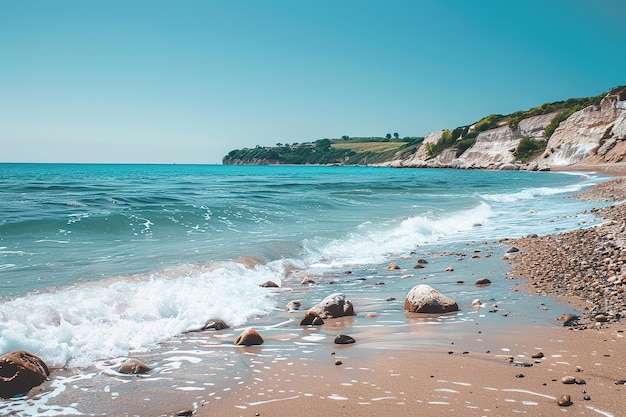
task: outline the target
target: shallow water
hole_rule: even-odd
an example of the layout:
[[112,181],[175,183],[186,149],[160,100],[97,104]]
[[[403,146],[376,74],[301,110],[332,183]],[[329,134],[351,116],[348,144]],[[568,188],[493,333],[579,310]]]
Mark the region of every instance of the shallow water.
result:
[[[461,327],[470,323],[517,323],[551,325],[553,318],[568,310],[550,300],[510,290],[522,282],[506,280],[507,265],[501,258],[507,246],[498,239],[567,230],[597,221],[584,211],[592,206],[565,196],[602,180],[596,176],[546,173],[433,170],[405,170],[359,167],[284,167],[41,165],[0,164],[0,347],[3,352],[22,349],[38,354],[52,367],[65,367],[39,397],[0,404],[0,411],[29,415],[32,410],[49,415],[116,413],[115,403],[131,415],[145,415],[174,406],[159,393],[174,388],[183,409],[195,402],[213,400],[243,382],[236,377],[250,365],[231,342],[241,329],[254,325],[269,341],[262,349],[278,362],[307,358],[342,330],[357,335],[377,327],[387,340],[403,344],[418,330],[423,349],[441,348],[442,340],[462,334]],[[316,329],[303,329],[296,325],[300,318],[282,311],[288,301],[299,298],[307,308],[333,292],[343,292],[354,302],[358,316]],[[421,320],[402,312],[404,296],[414,285],[426,283],[456,300],[462,309],[458,314]],[[155,367],[149,376],[131,378],[114,374],[117,366],[127,356],[138,356]],[[226,320],[234,329],[217,334],[187,333],[215,316]],[[146,396],[135,411],[129,411],[129,396]],[[477,288],[471,283],[481,276],[494,282],[488,288]],[[361,345],[384,350],[388,345],[375,338]],[[470,303],[478,297],[486,304],[482,310],[473,310]],[[418,257],[428,259],[425,269],[413,269]],[[281,285],[280,289],[260,288],[268,279]],[[401,266],[399,270],[386,269],[391,260]],[[303,278],[313,279],[313,284],[301,285]],[[368,312],[378,313],[374,319],[365,318]]]

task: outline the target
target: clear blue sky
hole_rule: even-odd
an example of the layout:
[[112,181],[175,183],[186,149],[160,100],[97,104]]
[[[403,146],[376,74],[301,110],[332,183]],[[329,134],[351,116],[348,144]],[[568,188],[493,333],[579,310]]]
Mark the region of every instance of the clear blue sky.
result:
[[379,0],[272,0],[138,1],[0,0],[0,162],[73,162],[216,163],[231,149],[350,136],[380,136],[397,131],[401,136],[422,136],[429,132],[468,124],[492,113],[506,114],[552,101],[596,95],[626,83],[626,0],[531,0],[527,1]]

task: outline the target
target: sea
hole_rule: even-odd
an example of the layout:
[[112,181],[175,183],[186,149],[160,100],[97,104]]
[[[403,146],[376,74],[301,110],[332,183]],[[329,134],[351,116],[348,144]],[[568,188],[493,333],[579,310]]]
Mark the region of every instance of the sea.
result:
[[[352,299],[359,318],[371,309],[382,314],[378,325],[403,327],[402,298],[416,284],[428,284],[459,302],[460,313],[431,320],[445,330],[446,324],[473,320],[471,302],[482,295],[471,283],[482,275],[492,280],[488,299],[506,305],[508,319],[550,326],[555,314],[570,309],[544,297],[540,303],[527,291],[510,292],[514,284],[506,277],[507,262],[502,259],[508,240],[530,234],[550,234],[594,225],[600,221],[589,210],[599,204],[580,201],[569,197],[606,179],[593,173],[461,170],[331,166],[138,165],[92,164],[0,164],[0,354],[22,349],[40,356],[58,375],[41,390],[24,397],[0,401],[0,414],[27,415],[148,415],[165,406],[155,396],[143,401],[155,403],[153,408],[113,412],[115,400],[121,400],[128,380],[114,371],[125,358],[138,356],[154,365],[153,384],[176,389],[176,371],[203,361],[225,361],[234,351],[232,340],[241,330],[251,326],[269,335],[277,329],[296,328],[301,315],[284,313],[286,303],[298,298],[305,309],[331,294],[340,292]],[[181,375],[180,397],[193,404],[219,399],[229,367],[209,383]],[[197,330],[216,317],[231,325],[230,330],[209,340]],[[294,330],[291,337],[310,349],[323,340]],[[414,269],[419,257],[428,260],[423,269]],[[552,310],[549,318],[538,308],[539,304]],[[184,346],[185,355],[178,354],[173,346]],[[393,261],[400,269],[388,269]],[[278,287],[263,286],[270,281]]]

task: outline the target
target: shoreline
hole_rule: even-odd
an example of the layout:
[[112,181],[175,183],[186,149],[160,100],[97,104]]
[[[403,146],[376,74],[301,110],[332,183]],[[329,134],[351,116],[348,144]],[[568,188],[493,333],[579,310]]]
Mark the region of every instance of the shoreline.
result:
[[[52,385],[64,386],[65,392],[53,402],[68,415],[80,415],[70,409],[82,403],[97,404],[91,415],[230,416],[290,416],[299,409],[313,415],[366,415],[389,416],[416,414],[428,417],[444,414],[506,416],[515,414],[546,415],[567,411],[583,415],[619,416],[626,387],[615,382],[626,379],[623,314],[618,303],[621,292],[610,306],[590,303],[580,294],[568,293],[555,276],[532,276],[534,270],[546,271],[556,260],[550,256],[558,245],[562,248],[556,259],[587,258],[586,245],[576,243],[583,235],[600,245],[606,242],[600,261],[611,257],[606,250],[624,247],[625,204],[589,210],[608,219],[603,225],[553,235],[487,242],[467,242],[463,253],[429,253],[430,268],[441,269],[458,260],[458,271],[448,276],[446,284],[463,288],[461,312],[437,317],[403,313],[402,299],[391,301],[384,281],[387,277],[411,286],[433,274],[411,274],[414,259],[397,259],[405,270],[372,270],[362,285],[370,288],[355,299],[356,316],[327,320],[323,326],[298,326],[305,309],[292,314],[277,308],[266,316],[254,317],[241,328],[188,334],[165,342],[152,352],[130,354],[154,367],[147,375],[122,375],[116,372],[123,358],[99,362],[87,368],[54,369],[50,381],[30,392],[36,410],[36,397],[50,393],[44,404],[60,392],[48,393]],[[576,197],[601,202],[626,198],[625,178],[611,178]],[[265,341],[261,346],[237,347],[230,341],[249,326],[259,329]],[[305,294],[299,277],[290,277],[275,293],[282,302]],[[570,305],[583,316],[573,327],[555,320],[568,309]],[[325,278],[325,285],[336,281],[358,283],[358,277],[342,274]],[[497,280],[481,290],[470,282],[484,274]],[[353,335],[357,343],[337,346],[332,340],[339,334]],[[559,411],[558,398],[570,394],[572,405]],[[562,384],[561,378],[570,376],[585,380],[586,384]],[[485,304],[480,308],[472,308],[471,301],[478,294]],[[565,262],[558,267],[560,273],[578,267]],[[522,250],[515,255],[504,254],[512,244]],[[601,288],[626,288],[625,280]],[[521,310],[513,304],[532,295]],[[610,263],[613,272],[626,270],[623,261],[619,269]],[[70,381],[89,380],[83,388]],[[596,313],[603,313],[606,320],[596,320]],[[530,366],[512,366],[511,361],[523,363]],[[542,351],[543,359],[531,356]]]
[[[398,416],[416,412],[426,417],[452,413],[473,416],[504,416],[522,413],[533,415],[552,415],[564,411],[582,415],[617,416],[622,410],[626,387],[616,382],[626,380],[626,350],[624,342],[626,302],[619,288],[626,288],[626,253],[624,220],[626,216],[626,202],[593,211],[608,221],[598,226],[540,237],[516,239],[505,242],[519,247],[521,253],[508,257],[511,267],[509,279],[524,278],[524,291],[552,297],[584,313],[577,326],[563,326],[564,322],[555,321],[555,327],[536,326],[488,327],[476,321],[474,328],[460,330],[447,348],[416,350],[407,345],[382,349],[361,347],[359,342],[338,352],[334,346],[327,346],[325,354],[315,358],[315,372],[311,374],[309,364],[279,369],[267,379],[251,381],[251,386],[214,404],[200,404],[194,415],[205,417],[216,415],[267,416],[290,416],[297,410],[315,410],[315,415],[351,416],[359,415]],[[570,291],[556,275],[532,275],[537,271],[545,272],[547,264],[574,257],[588,263],[590,269],[598,268],[611,256],[622,257],[616,267],[609,261],[611,276],[620,279],[601,286],[604,276],[598,276],[598,286],[587,292],[579,293],[589,287],[581,284]],[[575,171],[592,171],[614,177],[574,197],[600,201],[626,201],[625,168],[576,167]],[[596,257],[586,244],[590,240],[609,249],[602,257]],[[564,271],[574,272],[578,265],[565,262],[558,265],[562,277]],[[558,405],[559,398],[569,395],[571,405]],[[562,383],[564,377],[574,377],[580,384]],[[527,367],[510,366],[511,360],[532,365]],[[557,255],[551,255],[556,245],[562,250]],[[532,357],[540,352],[544,355],[539,360]],[[341,364],[333,364],[338,356]],[[608,296],[613,301],[603,303]],[[615,291],[609,296],[607,288]]]

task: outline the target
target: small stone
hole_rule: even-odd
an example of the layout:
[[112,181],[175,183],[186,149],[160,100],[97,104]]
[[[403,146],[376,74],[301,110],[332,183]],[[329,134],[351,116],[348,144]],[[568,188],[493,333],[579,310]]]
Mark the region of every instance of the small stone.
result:
[[309,311],[304,316],[300,323],[301,326],[312,325],[313,325],[314,320],[320,316],[317,313]]
[[391,262],[388,267],[387,269],[393,270],[397,269],[401,269],[400,268],[395,262]]
[[464,281],[462,280],[457,280],[456,283],[459,284],[464,284]]
[[175,416],[177,417],[189,417],[193,415],[193,410],[182,410],[175,413]]
[[511,361],[510,364],[512,366],[527,367],[531,367],[533,366],[532,363],[517,361]]
[[394,301],[397,299],[394,297],[390,297],[385,300],[387,301]]
[[356,340],[350,336],[346,335],[337,335],[334,341],[335,344],[351,344],[356,342]]
[[243,346],[259,345],[263,344],[264,341],[260,334],[255,330],[251,328],[248,328],[238,336],[234,342],[235,345],[245,345]]
[[589,401],[591,399],[590,396],[586,395],[585,394],[583,398],[585,401]]
[[515,253],[519,252],[519,249],[517,247],[513,246],[512,246],[506,250],[506,253]]
[[418,263],[419,264],[417,264],[412,268],[415,269],[423,269],[424,267],[423,265]]
[[376,313],[367,313],[365,317],[369,319],[377,317],[379,315]]
[[532,354],[531,358],[532,357],[534,359],[540,359],[544,357],[544,356],[543,352],[539,352]]
[[342,361],[338,359],[336,360],[335,361],[335,365],[342,365]]
[[569,394],[566,394],[558,398],[557,402],[559,406],[568,406],[572,405],[571,398]]
[[451,267],[446,267],[444,271],[447,272],[452,272],[455,270]]
[[217,331],[229,328],[229,327],[223,320],[219,319],[209,319],[202,328],[202,330],[213,330]]
[[587,382],[583,379],[576,379],[575,382],[577,385],[585,385],[586,383]]
[[572,376],[565,376],[561,378],[561,382],[564,384],[572,384],[576,383],[576,378]]
[[524,374],[520,373],[521,374],[516,374],[515,377],[518,378],[524,378]]
[[285,308],[286,311],[290,312],[299,310],[301,307],[301,301],[299,300],[294,300],[290,302],[289,302]]
[[428,261],[425,259],[421,258],[417,260],[417,263],[420,264],[428,264]]
[[278,288],[279,286],[278,284],[272,281],[267,281],[259,286],[267,288]]
[[118,371],[124,374],[143,374],[149,372],[150,368],[138,359],[128,359],[121,365]]
[[597,314],[594,318],[596,322],[606,322],[608,321],[608,317],[604,314]]
[[491,283],[491,281],[487,278],[478,278],[474,283],[474,285],[479,286],[483,286],[490,285]]

